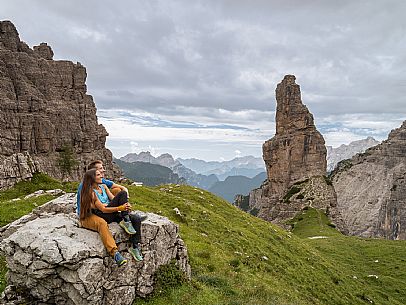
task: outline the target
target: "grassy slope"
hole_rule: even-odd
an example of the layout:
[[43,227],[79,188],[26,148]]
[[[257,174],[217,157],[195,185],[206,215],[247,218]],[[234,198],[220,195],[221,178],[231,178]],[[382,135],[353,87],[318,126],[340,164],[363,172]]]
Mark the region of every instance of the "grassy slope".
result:
[[[175,288],[169,288],[144,300],[137,300],[137,304],[307,304],[372,304],[406,304],[406,269],[405,265],[406,251],[406,241],[363,240],[358,238],[343,236],[328,225],[325,216],[314,210],[308,210],[305,215],[298,217],[293,234],[284,231],[273,225],[240,211],[226,202],[207,192],[187,186],[167,186],[155,188],[130,187],[130,201],[135,204],[136,209],[161,214],[180,224],[180,233],[188,248],[193,275],[191,283]],[[328,239],[308,239],[307,236],[327,235]],[[178,216],[173,210],[176,206],[184,216]],[[4,263],[0,261],[0,274],[4,274]],[[367,275],[377,275],[378,279]]]
[[[175,304],[180,302],[187,304],[368,304],[372,301],[376,304],[406,304],[406,293],[402,290],[406,285],[406,276],[404,262],[406,255],[406,241],[367,240],[343,236],[328,225],[325,216],[314,210],[309,210],[296,225],[294,234],[290,234],[268,223],[242,212],[211,194],[200,190],[181,186],[166,190],[142,188],[131,188],[132,201],[140,201],[138,208],[145,211],[159,212],[180,224],[180,232],[188,247],[193,273],[193,283],[146,300],[145,304]],[[328,235],[329,239],[308,239],[307,236]],[[173,210],[174,206],[178,208],[185,217],[178,217]],[[378,275],[377,279],[367,275]]]

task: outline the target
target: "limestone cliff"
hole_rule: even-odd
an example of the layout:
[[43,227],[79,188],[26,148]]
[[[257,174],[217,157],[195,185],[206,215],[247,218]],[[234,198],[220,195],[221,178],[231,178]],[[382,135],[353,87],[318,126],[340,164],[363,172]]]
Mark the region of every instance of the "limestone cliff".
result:
[[381,237],[389,239],[406,239],[406,120],[400,128],[393,130],[389,135],[387,140],[355,156],[351,159],[340,162],[332,175],[332,180],[337,196],[337,209],[341,214],[344,222],[348,228],[350,234],[366,237]]
[[[105,147],[105,141],[108,134],[103,126],[97,123],[96,108],[92,96],[87,94],[86,79],[87,75],[85,67],[80,64],[62,60],[53,60],[53,51],[46,43],[42,43],[32,49],[26,44],[20,40],[17,30],[10,21],[0,21],[0,189],[11,186],[21,179],[31,178],[33,172],[38,171],[46,173],[56,178],[64,178],[78,180],[82,175],[84,166],[90,161],[96,159],[103,159],[111,175],[117,172],[117,168],[112,166],[112,153]],[[72,148],[73,156],[78,161],[69,173],[64,173],[58,164],[61,157],[59,153],[67,147]]]
[[295,76],[288,74],[276,88],[276,98],[277,102],[276,115],[276,133],[274,137],[263,144],[263,156],[267,171],[267,180],[259,189],[253,190],[245,201],[240,197],[241,203],[236,201],[236,205],[248,205],[248,210],[267,220],[282,224],[284,220],[291,218],[305,206],[312,206],[324,209],[335,204],[335,195],[332,186],[328,184],[323,177],[326,173],[326,149],[322,135],[316,130],[313,117],[301,100],[300,86],[295,83]]

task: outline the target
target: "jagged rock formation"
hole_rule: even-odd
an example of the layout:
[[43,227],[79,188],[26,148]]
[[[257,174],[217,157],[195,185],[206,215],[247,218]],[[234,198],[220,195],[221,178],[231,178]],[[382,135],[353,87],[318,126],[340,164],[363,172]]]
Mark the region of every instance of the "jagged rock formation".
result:
[[[112,153],[104,147],[107,133],[104,127],[97,122],[96,109],[92,96],[88,95],[85,81],[87,76],[85,67],[78,63],[60,60],[53,60],[53,51],[46,43],[42,43],[32,49],[26,44],[20,40],[17,30],[10,21],[0,21],[0,189],[11,186],[20,180],[30,178],[35,171],[43,172],[58,179],[66,178],[77,180],[81,178],[84,166],[93,159],[103,159],[106,167],[112,176],[118,174],[118,169],[112,165]],[[64,173],[58,165],[60,157],[60,152],[66,147],[71,147],[78,162],[70,174]]]
[[[251,191],[249,198],[238,197],[237,206],[242,205],[248,206],[247,210],[261,218],[277,223],[282,224],[284,220],[291,218],[305,206],[312,206],[325,209],[334,204],[335,199],[334,190],[323,177],[326,173],[326,150],[323,137],[315,127],[313,117],[301,100],[300,87],[295,82],[295,76],[287,75],[277,87],[276,92],[277,107],[276,112],[276,133],[274,137],[263,144],[263,155],[267,171],[267,181],[258,189]],[[303,192],[298,192],[300,183],[300,191],[303,187]],[[289,198],[296,192],[296,196]]]
[[333,170],[340,161],[351,158],[358,153],[362,153],[369,148],[374,146],[380,143],[380,142],[376,140],[372,137],[366,137],[368,138],[352,142],[347,145],[343,144],[336,148],[334,148],[331,146],[327,146],[327,171],[330,172]]
[[[322,135],[318,132],[314,124],[313,116],[302,102],[300,95],[300,87],[295,82],[295,75],[286,75],[276,89],[276,135],[271,139],[265,142],[263,146],[263,155],[267,171],[267,179],[260,188],[252,190],[248,196],[236,196],[234,204],[252,214],[283,226],[285,221],[293,217],[306,206],[317,208],[329,212],[331,207],[335,207],[336,201],[335,193],[330,181],[325,177],[326,171],[326,149]],[[339,216],[339,212],[335,210],[334,216]]]
[[276,92],[277,107],[276,112],[276,135],[271,139],[267,141],[263,144],[263,155],[267,171],[270,190],[270,194],[280,197],[293,183],[313,176],[326,174],[326,151],[324,139],[315,127],[313,117],[305,105],[302,104],[299,85],[295,84],[295,77],[292,75],[287,75],[277,87]]
[[0,248],[6,258],[9,270],[5,298],[0,303],[22,304],[26,302],[30,304],[81,304],[86,305],[97,304],[131,304],[136,296],[145,296],[153,291],[154,275],[159,266],[175,261],[178,266],[189,279],[191,272],[186,248],[179,234],[178,226],[164,217],[148,213],[148,219],[142,223],[142,248],[144,256],[144,262],[137,262],[125,251],[129,248],[128,235],[115,223],[109,225],[120,250],[128,260],[127,265],[118,268],[107,254],[98,233],[78,227],[78,222],[74,212],[75,194],[66,194],[2,229]]
[[348,160],[341,161],[332,174],[332,180],[337,196],[337,209],[349,231],[349,234],[367,237],[383,237],[389,239],[406,239],[406,120],[400,128],[393,130],[385,141]]

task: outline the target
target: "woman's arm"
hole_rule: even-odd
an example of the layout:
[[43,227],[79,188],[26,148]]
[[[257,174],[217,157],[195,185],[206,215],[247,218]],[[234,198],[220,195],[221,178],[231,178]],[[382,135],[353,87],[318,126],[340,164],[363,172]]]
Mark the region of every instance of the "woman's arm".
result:
[[111,201],[114,197],[114,196],[109,189],[104,183],[102,186],[103,187],[104,187],[109,198]]
[[101,203],[95,194],[93,194],[94,204],[97,209],[104,213],[113,213],[115,212],[129,210],[129,204],[127,203],[117,207],[108,207]]

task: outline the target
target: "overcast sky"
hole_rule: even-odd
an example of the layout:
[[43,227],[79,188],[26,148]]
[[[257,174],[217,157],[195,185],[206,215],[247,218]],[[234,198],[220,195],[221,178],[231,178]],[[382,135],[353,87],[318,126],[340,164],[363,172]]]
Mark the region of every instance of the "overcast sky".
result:
[[55,58],[81,62],[87,69],[88,92],[94,97],[98,110],[98,117],[109,133],[107,144],[117,158],[131,152],[150,151],[156,155],[167,152],[177,157],[194,157],[207,160],[231,159],[240,155],[262,156],[262,143],[273,136],[275,131],[275,87],[286,74],[294,74],[302,92],[302,99],[314,116],[316,125],[323,135],[327,145],[337,146],[370,136],[383,141],[391,129],[399,127],[406,118],[406,0],[329,1],[325,0],[252,0],[180,1],[162,0],[129,1],[73,0],[66,1],[44,0],[0,0],[0,20],[12,20],[19,32],[20,38],[31,46],[46,42],[53,48]]

